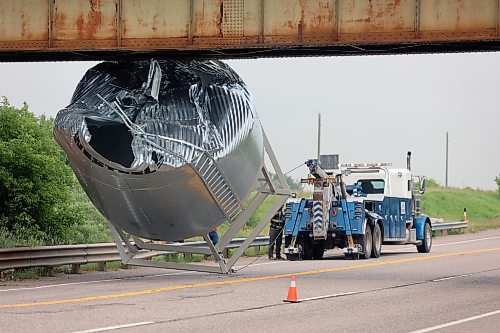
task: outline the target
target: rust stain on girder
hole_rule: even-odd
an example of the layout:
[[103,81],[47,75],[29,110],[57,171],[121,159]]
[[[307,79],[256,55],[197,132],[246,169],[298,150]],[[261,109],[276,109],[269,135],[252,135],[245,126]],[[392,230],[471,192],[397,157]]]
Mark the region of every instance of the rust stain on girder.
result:
[[75,21],[75,26],[77,33],[79,39],[91,39],[95,38],[97,30],[98,32],[102,26],[102,14],[99,9],[99,4],[96,5],[93,1],[90,1],[91,9],[89,13],[80,13]]
[[414,1],[406,0],[370,0],[366,2],[362,2],[351,0],[342,3],[341,10],[342,14],[340,18],[341,22],[342,30],[349,33],[382,32],[393,32],[408,31],[413,29],[415,16],[415,8]]
[[126,44],[128,39],[133,40],[157,39],[177,38],[182,37],[186,38],[189,30],[190,14],[190,5],[189,1],[181,0],[157,1],[153,2],[144,0],[122,0],[121,17],[120,16],[122,37]]
[[478,0],[474,1],[468,0],[429,0],[421,2],[420,28],[424,31],[442,31],[446,33],[465,31],[470,31],[490,29],[497,29],[498,21],[498,4],[496,0]]
[[[168,51],[225,50],[235,48],[265,48],[312,45],[334,47],[347,44],[416,43],[467,41],[500,40],[498,18],[498,0],[420,0],[418,14],[415,0],[210,0],[11,0],[0,0],[0,50],[47,50],[50,30],[50,49],[54,51],[81,50],[107,50],[114,53],[118,44],[132,51]],[[49,3],[53,9],[49,27]]]
[[194,36],[199,37],[222,37],[222,27],[224,7],[223,0],[195,0],[193,20]]
[[335,15],[335,2],[323,0],[285,0],[281,2],[274,2],[268,1],[264,2],[264,11],[265,15],[264,24],[264,33],[268,36],[287,36],[294,37],[301,33],[305,35],[326,35],[335,33],[336,28]]
[[22,38],[30,39],[31,35],[31,31],[29,29],[29,25],[30,17],[29,13],[28,13],[23,9],[21,12],[21,34]]
[[112,0],[72,0],[71,2],[59,0],[55,2],[55,23],[54,27],[56,39],[65,40],[90,40],[111,39],[116,37],[116,3]]

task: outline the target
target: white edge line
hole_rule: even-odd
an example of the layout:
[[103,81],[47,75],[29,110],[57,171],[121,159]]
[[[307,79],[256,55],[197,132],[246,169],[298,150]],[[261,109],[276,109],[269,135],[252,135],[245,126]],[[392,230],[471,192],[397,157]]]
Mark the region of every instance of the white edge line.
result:
[[[451,245],[476,242],[500,238],[500,236],[494,236],[490,237],[477,239],[467,240],[454,242],[437,244],[432,244],[432,247],[438,247]],[[410,243],[409,245],[405,245],[407,246],[403,248],[387,249],[389,250],[384,249],[382,253],[387,253],[405,251],[409,249],[412,245]]]
[[[334,294],[327,295],[317,296],[306,298],[298,299],[298,301],[305,301],[318,300],[322,299],[329,298],[344,296],[362,293],[366,291],[355,291],[353,292],[349,292]],[[470,276],[470,274],[463,274],[461,275],[453,276],[442,278],[431,280],[431,282],[439,282],[447,280],[455,279]]]
[[350,295],[354,294],[358,294],[362,291],[358,291],[356,292],[349,292],[334,294],[318,296],[306,298],[298,299],[298,301],[304,301],[317,300],[321,299],[337,297]]
[[463,274],[461,275],[452,276],[441,278],[437,278],[439,279],[430,280],[433,282],[439,282],[449,280],[465,277],[467,277],[471,275],[469,274]]
[[150,321],[146,322],[140,322],[128,324],[119,325],[106,327],[92,329],[80,331],[75,331],[71,333],[90,333],[107,331],[119,329],[126,328],[141,326],[147,325],[154,324],[154,322]]
[[438,244],[432,245],[437,247],[441,246],[444,246],[458,244],[475,242],[487,240],[496,239],[500,238],[500,236],[491,236],[493,237],[489,237],[477,239],[467,240],[454,242]]
[[456,325],[475,320],[494,315],[500,314],[500,310],[496,310],[498,311],[495,311],[479,315],[470,317],[455,321],[450,322],[443,324],[414,331],[410,332],[411,333],[424,333],[434,331],[439,329],[448,327]]

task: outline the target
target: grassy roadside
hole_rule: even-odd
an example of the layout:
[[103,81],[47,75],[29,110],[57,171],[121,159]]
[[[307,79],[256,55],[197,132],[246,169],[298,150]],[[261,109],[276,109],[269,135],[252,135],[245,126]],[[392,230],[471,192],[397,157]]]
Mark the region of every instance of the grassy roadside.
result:
[[467,214],[469,226],[465,232],[476,232],[489,229],[500,228],[500,198],[497,192],[491,191],[474,190],[469,188],[464,189],[446,188],[439,186],[435,186],[427,189],[426,193],[422,197],[422,212],[433,217],[440,217],[447,221],[456,221],[463,220],[463,209],[467,207]]

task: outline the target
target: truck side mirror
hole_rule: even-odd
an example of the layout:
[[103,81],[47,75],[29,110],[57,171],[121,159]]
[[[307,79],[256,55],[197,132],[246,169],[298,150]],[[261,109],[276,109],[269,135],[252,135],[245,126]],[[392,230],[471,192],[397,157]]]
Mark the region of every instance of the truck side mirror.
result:
[[421,177],[419,183],[419,193],[421,194],[425,193],[426,179],[425,177]]

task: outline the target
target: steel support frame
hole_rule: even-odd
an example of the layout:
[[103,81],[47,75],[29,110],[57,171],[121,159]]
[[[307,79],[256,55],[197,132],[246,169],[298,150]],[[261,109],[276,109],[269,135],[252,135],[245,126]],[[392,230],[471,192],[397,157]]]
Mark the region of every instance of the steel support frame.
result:
[[[278,186],[272,183],[270,175],[265,165],[261,168],[261,179],[264,184],[247,206],[230,225],[229,229],[221,237],[217,245],[213,245],[207,234],[203,236],[208,246],[185,246],[181,244],[167,244],[147,243],[138,237],[132,236],[133,244],[121,229],[117,228],[108,221],[108,224],[117,247],[123,264],[170,269],[228,274],[236,272],[233,268],[237,261],[244,253],[277,211],[284,205],[291,192],[265,133],[263,131],[264,148],[278,179]],[[246,239],[234,252],[228,259],[223,256],[228,245],[265,200],[270,195],[277,196],[277,200],[267,212],[255,228]],[[216,265],[164,262],[143,259],[137,257],[141,250],[157,251],[159,255],[163,252],[173,252],[187,254],[195,254],[212,255]]]

